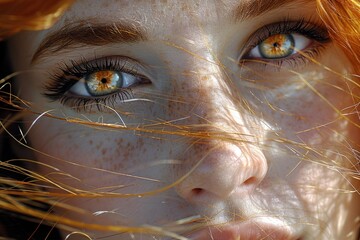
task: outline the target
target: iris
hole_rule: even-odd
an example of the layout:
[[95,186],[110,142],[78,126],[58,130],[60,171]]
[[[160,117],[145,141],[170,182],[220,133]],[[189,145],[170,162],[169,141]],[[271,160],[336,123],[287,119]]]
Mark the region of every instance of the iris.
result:
[[115,71],[105,70],[107,71],[100,71],[90,74],[86,77],[85,76],[86,83],[86,87],[90,94],[94,96],[99,96],[106,95],[112,93],[116,91],[120,88],[122,87],[123,78],[122,75]]
[[293,53],[294,51],[295,42],[293,36],[290,34],[277,34],[272,36],[271,36],[266,39],[262,42],[260,43],[259,47],[259,51],[261,55],[263,58],[272,59],[282,58],[287,57]]

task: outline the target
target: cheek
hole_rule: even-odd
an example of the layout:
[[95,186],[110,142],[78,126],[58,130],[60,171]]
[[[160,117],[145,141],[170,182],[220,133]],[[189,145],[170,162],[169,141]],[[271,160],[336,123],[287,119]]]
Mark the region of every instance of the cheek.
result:
[[[281,87],[266,95],[266,97],[272,105],[272,109],[265,109],[265,118],[268,123],[280,131],[284,138],[288,139],[297,143],[304,144],[308,147],[313,147],[323,149],[330,148],[334,150],[337,146],[344,148],[345,141],[351,144],[360,140],[360,129],[357,124],[358,118],[354,113],[354,98],[359,92],[359,88],[354,84],[347,80],[340,77],[334,73],[325,72],[318,69],[313,69],[307,74],[299,76],[289,76],[288,82],[293,82],[285,89]],[[335,72],[337,66],[333,66]]]
[[[136,135],[131,131],[111,131],[97,130],[89,127],[48,119],[44,119],[35,126],[31,131],[29,135],[29,139],[33,148],[36,149],[36,157],[38,161],[42,163],[39,172],[59,181],[75,187],[85,188],[113,186],[118,184],[125,185],[138,181],[148,185],[144,179],[148,177],[153,179],[155,174],[154,168],[149,167],[154,159],[159,159],[161,154],[160,149],[161,143]],[[81,179],[81,181],[76,181],[76,179]],[[47,168],[45,165],[52,166]]]
[[359,186],[359,181],[356,181],[353,177],[333,168],[326,167],[320,164],[310,163],[303,162],[294,174],[295,179],[294,184],[297,194],[303,203],[308,215],[312,217],[311,223],[316,219],[316,223],[328,228],[326,231],[339,231],[341,228],[345,233],[350,232],[354,229],[358,228],[358,224],[356,221],[360,213],[360,208],[359,204],[360,199],[359,194],[354,193]]
[[[44,119],[32,129],[29,135],[29,141],[36,150],[37,172],[51,181],[46,180],[41,184],[49,186],[48,191],[64,194],[66,197],[59,199],[59,206],[55,206],[55,211],[62,216],[92,224],[127,225],[131,223],[135,225],[162,219],[171,219],[183,212],[174,212],[173,209],[177,209],[177,203],[168,203],[175,208],[165,209],[160,203],[165,203],[173,193],[168,191],[164,194],[159,193],[154,196],[139,197],[139,193],[150,192],[166,186],[174,180],[172,176],[173,170],[173,164],[163,164],[160,160],[169,159],[171,148],[166,141],[158,140],[144,134],[136,134],[132,131],[107,131],[90,128],[50,119]],[[75,197],[68,191],[82,193],[85,197]],[[78,208],[80,212],[72,211],[66,208],[67,203],[73,208]],[[97,198],[92,196],[100,192],[101,197]],[[124,197],[123,194],[136,194]],[[84,210],[92,214],[83,213]],[[30,123],[33,119],[28,119]],[[106,197],[108,193],[111,197]],[[89,193],[90,197],[85,196]]]

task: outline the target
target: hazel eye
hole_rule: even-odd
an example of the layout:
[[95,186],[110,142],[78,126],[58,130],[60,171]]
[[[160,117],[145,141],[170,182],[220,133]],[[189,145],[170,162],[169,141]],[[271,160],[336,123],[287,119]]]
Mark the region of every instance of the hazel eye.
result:
[[276,34],[267,38],[255,47],[249,52],[249,57],[253,58],[272,59],[276,59],[289,57],[297,52],[305,49],[311,44],[312,40],[302,35],[298,34]]
[[120,90],[124,88],[128,88],[140,82],[141,78],[137,76],[123,72],[110,70],[102,70],[86,75],[82,78],[75,84],[69,89],[69,92],[75,95],[82,96],[96,96],[96,97],[109,95]]

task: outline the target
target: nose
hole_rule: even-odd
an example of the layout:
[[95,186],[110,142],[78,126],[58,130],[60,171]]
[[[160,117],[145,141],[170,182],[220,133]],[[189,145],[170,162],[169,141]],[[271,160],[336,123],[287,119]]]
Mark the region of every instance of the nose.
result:
[[250,194],[263,179],[268,169],[266,160],[264,155],[258,147],[249,143],[233,143],[210,140],[208,142],[194,145],[185,155],[187,159],[184,161],[184,165],[180,168],[184,179],[176,186],[178,194],[187,201],[193,203],[200,203],[225,200],[233,194],[237,196],[241,196],[245,194]]
[[[185,151],[181,155],[183,164],[178,166],[176,171],[179,176],[183,176],[182,181],[175,187],[178,194],[188,202],[199,203],[224,200],[228,198],[233,194],[237,196],[248,194],[256,188],[266,175],[268,168],[267,162],[264,154],[260,146],[258,135],[262,126],[255,118],[251,118],[252,114],[239,104],[241,100],[237,99],[233,93],[228,90],[233,88],[216,75],[212,74],[206,76],[206,84],[199,83],[195,80],[188,82],[197,84],[188,84],[189,92],[193,92],[202,93],[197,96],[198,102],[191,108],[191,117],[187,121],[188,126],[195,126],[194,131],[204,136],[190,140]],[[194,88],[202,88],[198,90],[194,92]]]

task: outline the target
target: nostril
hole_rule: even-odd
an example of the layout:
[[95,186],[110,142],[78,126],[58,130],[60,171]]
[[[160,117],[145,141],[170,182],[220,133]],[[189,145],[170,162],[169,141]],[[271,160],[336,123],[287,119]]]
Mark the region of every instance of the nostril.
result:
[[251,185],[256,184],[257,180],[257,178],[255,177],[251,177],[249,178],[242,183],[245,185]]
[[197,196],[202,194],[204,190],[201,188],[194,188],[194,190],[193,188],[191,192],[193,196]]

